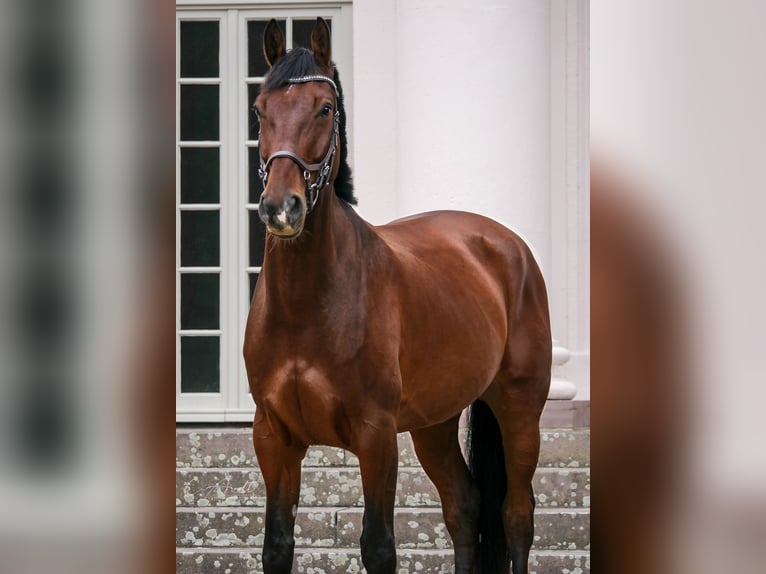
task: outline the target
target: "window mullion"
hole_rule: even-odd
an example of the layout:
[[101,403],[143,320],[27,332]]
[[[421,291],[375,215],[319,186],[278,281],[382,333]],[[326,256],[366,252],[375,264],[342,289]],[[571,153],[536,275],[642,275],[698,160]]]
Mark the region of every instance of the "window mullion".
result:
[[[238,179],[237,194],[238,205],[237,210],[238,270],[235,306],[239,311],[237,315],[238,333],[244,334],[246,320],[249,310],[249,305],[243,305],[248,283],[247,272],[243,272],[247,264],[247,254],[248,244],[247,240],[248,226],[245,206],[248,193],[248,158],[247,151],[243,143],[248,139],[249,125],[249,116],[238,125],[237,151],[239,160],[237,174]],[[247,110],[253,103],[248,101],[248,88],[245,80],[248,76],[247,62],[248,36],[247,18],[245,14],[240,13],[238,32],[237,54],[238,58],[237,79],[238,111]],[[248,407],[249,398],[247,388],[244,361],[240,360],[236,371],[237,379],[236,408],[240,409]]]
[[226,75],[225,83],[226,105],[226,159],[227,185],[222,195],[225,199],[225,215],[226,227],[224,231],[226,244],[225,265],[225,283],[226,303],[224,310],[224,317],[226,345],[223,347],[221,360],[226,366],[225,393],[225,407],[227,411],[236,407],[239,384],[239,347],[240,332],[237,319],[239,309],[237,301],[239,265],[238,261],[239,247],[237,216],[239,209],[239,179],[238,175],[239,149],[238,141],[239,137],[238,74],[238,45],[239,41],[238,10],[231,9],[226,12],[226,37],[224,70]]

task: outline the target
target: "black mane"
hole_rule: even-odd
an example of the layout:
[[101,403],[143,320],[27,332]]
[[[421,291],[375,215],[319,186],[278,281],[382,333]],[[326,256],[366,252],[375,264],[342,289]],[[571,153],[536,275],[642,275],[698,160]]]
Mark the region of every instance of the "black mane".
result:
[[[276,62],[266,76],[263,85],[263,91],[269,91],[279,89],[288,85],[288,79],[314,74],[321,74],[325,73],[318,65],[312,51],[305,48],[297,47],[290,50]],[[338,90],[338,97],[340,144],[340,162],[338,174],[334,182],[335,193],[340,198],[350,204],[357,205],[357,200],[354,195],[351,169],[348,163],[348,149],[346,127],[347,121],[344,103],[343,92],[337,69],[333,62],[333,78]]]

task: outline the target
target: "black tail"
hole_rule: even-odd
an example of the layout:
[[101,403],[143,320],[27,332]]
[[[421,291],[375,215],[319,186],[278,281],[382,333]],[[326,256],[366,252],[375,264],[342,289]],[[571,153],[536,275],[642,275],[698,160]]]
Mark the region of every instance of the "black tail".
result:
[[502,514],[502,505],[506,495],[507,485],[504,456],[501,433],[496,418],[485,402],[478,400],[471,405],[469,417],[468,457],[470,470],[480,494],[479,531],[480,536],[479,551],[479,574],[507,574],[510,566],[510,554],[505,535]]

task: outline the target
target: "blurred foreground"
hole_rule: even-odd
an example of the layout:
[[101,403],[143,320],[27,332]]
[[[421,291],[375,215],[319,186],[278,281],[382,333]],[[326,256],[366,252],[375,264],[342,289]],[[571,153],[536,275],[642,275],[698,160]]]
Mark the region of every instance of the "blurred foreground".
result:
[[763,166],[766,155],[766,68],[762,63],[766,40],[762,33],[766,6],[757,2],[674,2],[593,1],[591,5],[592,368],[593,564],[602,564],[603,572],[762,572],[766,553],[766,450],[762,445],[766,388],[762,365],[766,283],[764,215],[766,182]]
[[16,0],[0,6],[0,119],[3,149],[0,167],[0,312],[2,319],[0,358],[0,573],[168,572],[173,570],[174,304],[174,14],[171,2]]

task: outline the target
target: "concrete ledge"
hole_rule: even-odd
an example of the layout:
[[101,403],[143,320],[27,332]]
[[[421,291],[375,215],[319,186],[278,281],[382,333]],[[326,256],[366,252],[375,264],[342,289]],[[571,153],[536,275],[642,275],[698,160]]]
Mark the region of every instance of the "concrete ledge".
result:
[[[198,548],[194,549],[176,548],[176,571],[186,574],[209,574],[214,572],[224,574],[257,574],[262,572],[260,549],[248,548],[216,549],[212,548]],[[345,572],[362,574],[367,571],[362,566],[358,549],[296,548],[293,572],[300,573],[338,573]],[[556,574],[567,573],[590,574],[590,556],[588,551],[534,551],[530,553],[530,571],[539,574]],[[453,555],[451,550],[407,550],[397,549],[398,572],[425,574],[445,574],[454,571]]]
[[541,429],[554,428],[585,428],[590,427],[590,401],[564,400],[549,400],[546,404],[541,419]]
[[[260,548],[263,543],[265,508],[236,507],[232,508],[177,508],[176,546],[187,548],[214,548],[243,547]],[[322,508],[298,508],[295,532],[295,542],[297,548],[358,548],[362,527],[363,508],[320,507]],[[587,508],[570,509],[542,508],[535,511],[535,536],[533,548],[537,550],[572,550],[585,551],[590,549],[590,514]],[[417,549],[452,549],[452,542],[445,527],[441,508],[423,508],[399,507],[394,510],[394,527],[397,546],[400,550]]]

